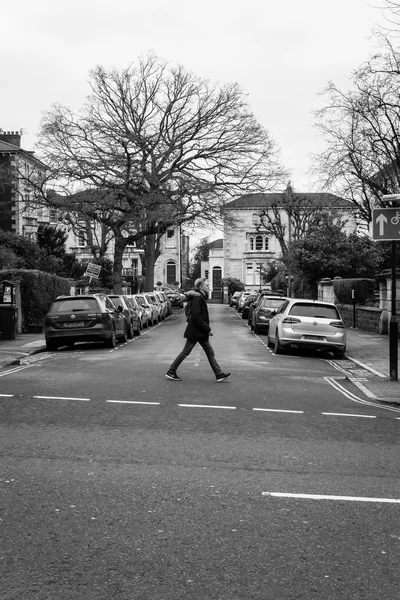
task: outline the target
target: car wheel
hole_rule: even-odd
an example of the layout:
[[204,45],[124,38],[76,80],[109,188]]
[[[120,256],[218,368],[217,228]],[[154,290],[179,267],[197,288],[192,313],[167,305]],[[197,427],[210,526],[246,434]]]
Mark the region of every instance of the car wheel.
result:
[[256,334],[260,334],[261,332],[260,328],[256,325],[258,324],[255,324],[253,330],[254,328],[254,333]]
[[136,330],[134,331],[134,335],[136,336],[140,336],[141,334],[140,322],[138,322],[138,326]]
[[334,351],[334,357],[339,360],[341,360],[345,358],[346,347],[345,349],[339,350]]
[[273,344],[270,337],[269,333],[268,332],[267,339],[267,346],[270,347],[273,345]]
[[107,339],[105,343],[106,347],[112,348],[116,348],[116,345],[117,343],[115,329],[113,328],[110,338]]
[[283,351],[283,347],[280,342],[279,339],[278,333],[276,333],[276,337],[274,347],[274,353],[277,354],[283,354],[284,350]]
[[247,318],[245,314],[244,315],[242,310],[242,319],[246,319]]
[[46,349],[49,351],[56,351],[58,348],[58,344],[54,342],[52,342],[46,341]]
[[130,322],[127,332],[127,336],[130,340],[131,339],[133,338],[133,327],[132,322]]
[[251,331],[254,331],[254,326],[253,322],[251,322],[250,327]]

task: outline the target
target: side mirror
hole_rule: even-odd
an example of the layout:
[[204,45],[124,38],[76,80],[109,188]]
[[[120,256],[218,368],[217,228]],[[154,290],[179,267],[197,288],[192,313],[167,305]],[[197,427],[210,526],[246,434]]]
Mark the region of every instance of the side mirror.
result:
[[271,311],[271,316],[275,316],[277,313],[277,312],[275,309]]
[[121,313],[123,312],[123,308],[122,306],[118,306],[117,308],[117,312]]

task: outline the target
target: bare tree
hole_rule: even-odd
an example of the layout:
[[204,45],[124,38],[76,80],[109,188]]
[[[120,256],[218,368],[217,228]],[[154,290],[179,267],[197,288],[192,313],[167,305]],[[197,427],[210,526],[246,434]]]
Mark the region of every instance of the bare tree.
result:
[[400,191],[400,98],[398,93],[400,82],[400,55],[386,37],[384,51],[377,53],[354,73],[352,90],[342,91],[331,82],[323,93],[326,98],[326,105],[316,113],[316,126],[323,133],[326,143],[326,148],[319,156],[315,157],[315,171],[319,173],[326,187],[349,200],[358,207],[361,219],[369,224],[372,217],[372,208],[380,205],[382,195]]
[[42,160],[48,165],[51,180],[61,186],[54,203],[70,212],[83,215],[106,226],[113,234],[115,242],[114,269],[114,291],[120,291],[123,250],[128,244],[145,242],[146,253],[147,285],[152,286],[157,239],[169,228],[186,223],[205,222],[216,224],[220,222],[220,209],[226,200],[249,191],[270,190],[281,183],[286,174],[279,162],[277,148],[267,131],[258,123],[250,111],[244,93],[236,83],[219,87],[197,77],[180,66],[173,67],[151,54],[122,71],[106,70],[100,65],[90,73],[91,94],[79,114],[75,115],[67,108],[56,105],[42,119],[39,146]]

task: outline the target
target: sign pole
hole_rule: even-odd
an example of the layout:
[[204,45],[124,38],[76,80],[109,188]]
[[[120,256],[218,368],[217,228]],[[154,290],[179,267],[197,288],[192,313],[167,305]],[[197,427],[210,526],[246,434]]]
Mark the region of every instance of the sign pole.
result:
[[389,330],[390,341],[389,354],[389,367],[390,379],[397,381],[398,379],[398,324],[396,310],[396,285],[397,287],[396,276],[397,272],[396,265],[397,260],[396,251],[396,241],[392,241],[392,262],[391,285],[391,316]]

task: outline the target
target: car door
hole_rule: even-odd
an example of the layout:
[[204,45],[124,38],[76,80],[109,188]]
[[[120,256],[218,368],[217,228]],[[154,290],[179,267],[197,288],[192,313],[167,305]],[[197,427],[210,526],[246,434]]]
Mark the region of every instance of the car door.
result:
[[288,307],[290,301],[286,300],[281,306],[278,310],[276,314],[274,315],[270,321],[269,326],[269,337],[270,339],[275,341],[276,337],[276,332],[278,328],[279,324],[283,317],[287,307]]
[[116,307],[110,299],[106,296],[104,296],[103,299],[106,310],[113,315],[116,328],[116,333],[117,337],[125,334],[125,317],[123,313],[118,311]]

